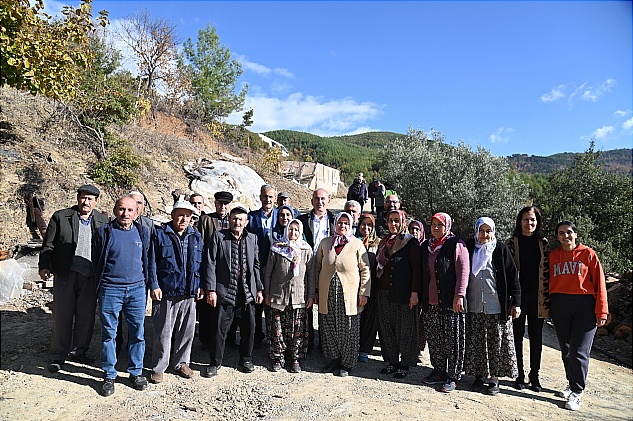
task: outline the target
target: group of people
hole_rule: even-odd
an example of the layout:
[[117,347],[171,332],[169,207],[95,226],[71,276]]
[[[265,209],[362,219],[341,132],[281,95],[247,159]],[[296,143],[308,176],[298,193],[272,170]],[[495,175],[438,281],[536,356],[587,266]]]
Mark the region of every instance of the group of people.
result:
[[[515,378],[515,387],[542,391],[539,378],[543,319],[552,317],[560,345],[568,386],[562,393],[568,409],[579,410],[586,379],[591,346],[596,328],[605,324],[608,312],[604,274],[594,251],[577,242],[578,230],[572,222],[562,221],[555,230],[560,247],[552,251],[542,233],[542,217],[537,207],[527,207],[519,211],[513,236],[504,242],[497,239],[494,220],[485,216],[476,220],[474,238],[464,240],[453,234],[451,216],[441,212],[431,216],[429,239],[425,223],[408,218],[395,191],[386,196],[380,218],[362,212],[363,202],[348,200],[343,211],[335,215],[329,209],[329,195],[323,188],[313,191],[310,211],[301,215],[291,206],[288,195],[267,184],[260,189],[261,209],[250,211],[234,201],[230,192],[215,193],[215,213],[204,214],[200,194],[174,205],[170,222],[149,229],[139,216],[143,201],[130,194],[117,200],[112,221],[94,210],[100,192],[93,186],[81,186],[77,194],[78,205],[53,214],[40,257],[40,276],[55,274],[55,302],[50,371],[59,371],[67,358],[86,364],[94,362],[87,354],[98,300],[102,327],[101,364],[106,376],[100,392],[107,397],[114,392],[117,329],[121,311],[129,325],[128,368],[132,385],[142,391],[148,384],[142,373],[144,349],[144,319],[147,290],[151,296],[154,333],[151,382],[160,383],[169,367],[186,379],[195,375],[189,366],[197,313],[200,343],[210,354],[210,364],[201,372],[204,377],[216,376],[222,365],[226,343],[239,347],[239,370],[253,372],[252,349],[266,338],[271,371],[301,372],[301,362],[315,345],[315,336],[327,363],[321,371],[344,377],[369,358],[378,335],[384,366],[380,373],[404,379],[428,343],[432,371],[423,382],[440,385],[443,392],[452,392],[463,373],[473,376],[472,390],[491,395],[499,394],[499,377]],[[527,321],[530,348],[530,370],[526,379],[522,345]],[[312,305],[318,305],[318,335],[312,309]]]

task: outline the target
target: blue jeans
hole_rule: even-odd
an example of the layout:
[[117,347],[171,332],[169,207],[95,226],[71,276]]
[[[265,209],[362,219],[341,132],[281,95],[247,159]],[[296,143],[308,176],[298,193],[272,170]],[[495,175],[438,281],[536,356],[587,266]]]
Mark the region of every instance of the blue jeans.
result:
[[99,292],[101,330],[102,334],[101,357],[101,366],[105,373],[105,378],[112,379],[117,377],[115,366],[117,361],[116,348],[116,336],[119,317],[119,313],[122,311],[128,327],[129,336],[128,357],[128,372],[133,376],[141,375],[142,373],[145,350],[144,325],[146,306],[146,291],[145,284],[141,284],[124,287],[114,287],[101,285]]

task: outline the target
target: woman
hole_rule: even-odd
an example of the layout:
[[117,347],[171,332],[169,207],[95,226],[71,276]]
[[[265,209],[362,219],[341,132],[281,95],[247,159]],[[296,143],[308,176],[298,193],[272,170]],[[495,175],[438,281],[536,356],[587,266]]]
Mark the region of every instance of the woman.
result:
[[[281,240],[285,233],[286,228],[291,220],[293,219],[293,208],[287,205],[283,205],[278,208],[277,217],[278,218],[274,228],[269,232],[270,238],[270,243]],[[300,236],[303,237],[303,235]]]
[[381,374],[394,374],[394,378],[406,378],[410,366],[416,366],[419,349],[419,323],[418,292],[421,287],[421,277],[420,246],[418,240],[406,231],[406,214],[400,210],[392,210],[385,215],[389,232],[380,242],[376,258],[377,263],[376,276],[376,300],[382,355],[388,365],[381,370]]
[[330,361],[322,370],[343,377],[347,376],[357,363],[360,334],[360,313],[367,301],[371,287],[369,262],[367,252],[362,242],[351,234],[352,217],[348,213],[342,212],[335,217],[335,234],[322,240],[317,250],[315,265],[316,276],[318,280],[319,328],[323,354]]
[[464,242],[451,232],[452,220],[447,213],[436,213],[431,219],[431,238],[426,249],[422,248],[423,278],[422,292],[423,296],[424,326],[426,333],[433,372],[423,380],[427,384],[442,384],[442,391],[447,393],[455,390],[457,380],[461,375],[463,365],[465,341],[465,320],[464,316],[465,306],[465,297],[470,270],[468,252]]
[[[521,294],[517,270],[512,257],[507,247],[496,239],[494,221],[487,217],[481,217],[476,221],[474,238],[466,241],[471,261],[471,268],[467,292],[468,312],[466,316],[466,345],[465,372],[476,377],[471,389],[480,392],[493,396],[499,393],[499,377],[517,377],[517,367],[512,328],[512,320],[520,314]],[[485,385],[485,379],[489,377],[489,382]]]
[[525,388],[523,353],[523,341],[527,319],[530,352],[530,371],[528,376],[530,388],[539,393],[542,389],[539,378],[542,348],[542,329],[545,318],[549,317],[549,268],[548,264],[549,242],[541,235],[542,225],[542,219],[540,211],[537,207],[529,206],[520,210],[517,217],[513,236],[505,242],[513,256],[519,275],[522,298],[522,312],[513,322],[513,332],[517,357],[518,375],[515,381],[515,387],[520,390]]
[[580,408],[582,395],[585,388],[591,349],[596,328],[605,325],[608,314],[608,307],[605,277],[601,264],[594,250],[577,242],[578,229],[572,222],[564,221],[558,224],[555,231],[560,246],[551,252],[549,256],[550,277],[551,315],[559,342],[568,385],[559,395],[567,399],[565,408],[575,411]]
[[299,360],[304,358],[307,351],[307,316],[306,311],[310,311],[315,297],[315,288],[313,274],[313,252],[309,244],[301,238],[303,229],[302,223],[294,218],[286,225],[285,232],[282,238],[272,243],[264,278],[264,293],[265,303],[269,306],[268,329],[269,356],[273,362],[272,371],[276,372],[281,370],[286,360],[286,353],[292,362],[290,372],[297,373],[301,371]]
[[376,253],[380,238],[376,235],[375,226],[375,220],[372,214],[362,214],[359,220],[356,236],[362,241],[367,251],[369,261],[371,270],[371,293],[361,314],[360,335],[360,350],[358,360],[360,362],[367,363],[369,359],[368,354],[372,352],[378,330],[378,324],[375,305],[375,267]]
[[[424,225],[421,221],[417,220],[412,220],[408,225],[408,229],[409,233],[415,237],[418,241],[421,247],[426,247],[425,243],[426,239]],[[419,325],[419,349],[418,356],[421,363],[423,354],[422,354],[426,346],[427,339],[426,338],[426,333],[424,329],[422,308],[420,306]]]

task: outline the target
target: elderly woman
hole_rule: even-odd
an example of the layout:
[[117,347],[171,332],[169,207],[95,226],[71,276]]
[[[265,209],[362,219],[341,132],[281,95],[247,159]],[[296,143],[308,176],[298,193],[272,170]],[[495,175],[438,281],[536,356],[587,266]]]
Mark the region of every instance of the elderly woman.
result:
[[436,213],[431,219],[431,228],[432,236],[426,249],[422,249],[423,278],[422,293],[423,318],[429,349],[431,363],[433,372],[423,380],[427,385],[442,384],[442,391],[447,393],[455,390],[457,380],[461,375],[463,365],[465,341],[465,298],[470,270],[468,253],[465,243],[451,232],[452,220],[447,213]]
[[319,328],[323,354],[330,361],[322,370],[343,377],[347,376],[357,363],[360,334],[360,314],[370,294],[370,269],[367,251],[361,240],[351,235],[352,218],[348,213],[342,212],[335,217],[335,235],[326,238],[321,241],[317,250],[315,264],[315,273],[318,280]]
[[549,268],[548,264],[549,242],[541,235],[542,225],[542,218],[539,209],[533,205],[520,210],[517,216],[513,236],[505,242],[514,258],[515,264],[519,272],[519,277],[522,296],[521,308],[522,312],[513,322],[513,332],[517,357],[518,375],[515,381],[515,387],[520,390],[525,388],[525,377],[523,357],[523,340],[525,332],[526,320],[530,347],[530,371],[528,376],[531,389],[537,392],[542,390],[539,378],[542,348],[542,331],[545,318],[549,317]]
[[371,269],[371,293],[361,314],[360,337],[360,350],[358,360],[364,363],[368,362],[368,355],[372,352],[378,330],[375,301],[375,267],[376,253],[380,238],[376,235],[375,226],[375,220],[372,214],[362,214],[359,220],[356,236],[362,241],[367,251]]
[[591,349],[596,328],[605,325],[608,314],[608,309],[606,285],[603,269],[595,251],[588,247],[577,243],[578,228],[570,221],[563,221],[558,224],[555,231],[560,246],[549,254],[551,309],[551,317],[554,324],[560,347],[568,385],[566,389],[559,394],[567,400],[565,408],[573,411],[580,410],[581,398],[585,388]]
[[[471,260],[471,269],[467,292],[468,312],[466,316],[466,342],[465,373],[476,376],[471,390],[494,396],[499,393],[499,377],[513,377],[517,376],[516,357],[512,327],[512,320],[520,314],[521,294],[517,270],[512,257],[507,247],[496,239],[494,221],[487,217],[481,217],[476,221],[474,238],[466,241]],[[486,385],[486,378],[490,379]]]
[[[428,245],[425,244],[426,238],[424,225],[421,221],[417,220],[411,220],[408,224],[407,228],[409,233],[415,237],[418,241],[421,247],[425,247]],[[423,316],[423,312],[420,306],[419,324],[419,351],[418,356],[421,362],[422,360],[422,353],[426,347],[426,333],[424,329]]]
[[376,276],[376,300],[382,355],[388,365],[380,371],[384,374],[394,374],[394,378],[406,378],[410,366],[416,366],[419,348],[419,323],[418,292],[421,288],[421,275],[420,246],[418,240],[406,231],[406,214],[400,210],[392,210],[385,215],[389,232],[380,242],[376,258],[377,263]]
[[[287,205],[283,205],[278,208],[277,215],[277,223],[273,229],[269,231],[270,241],[271,245],[275,241],[279,241],[284,236],[286,228],[291,220],[292,220],[294,215],[292,206]],[[300,236],[303,237],[303,235]]]
[[299,220],[293,219],[286,225],[284,234],[282,238],[272,243],[264,278],[264,295],[265,303],[270,307],[268,315],[268,341],[269,355],[272,361],[272,371],[277,372],[283,367],[287,357],[291,361],[290,372],[297,373],[301,371],[300,360],[304,358],[307,351],[307,317],[306,310],[311,309],[315,296],[315,288],[313,274],[313,255],[312,248],[302,238],[303,225]]

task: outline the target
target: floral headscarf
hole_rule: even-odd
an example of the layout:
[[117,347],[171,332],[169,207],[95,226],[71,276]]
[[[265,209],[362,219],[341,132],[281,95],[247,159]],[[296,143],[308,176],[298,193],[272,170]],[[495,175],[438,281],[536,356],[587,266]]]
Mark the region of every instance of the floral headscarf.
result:
[[271,251],[280,255],[289,260],[293,263],[293,276],[298,276],[300,271],[299,265],[300,259],[300,250],[303,249],[312,250],[312,248],[301,236],[296,240],[293,241],[289,239],[289,227],[293,224],[298,225],[300,232],[303,232],[303,225],[301,221],[297,219],[292,219],[285,228],[283,237],[278,241],[273,242],[271,245]]
[[375,226],[375,218],[370,214],[362,214],[358,222],[358,227],[364,219],[368,219],[371,221],[372,229],[369,235],[364,236],[364,235],[360,233],[359,229],[357,228],[355,236],[363,241],[366,248],[377,246],[380,240],[376,233]]
[[446,213],[437,213],[432,216],[431,220],[436,219],[440,221],[445,227],[445,233],[443,237],[437,240],[433,235],[429,241],[428,248],[429,252],[434,253],[440,250],[444,242],[448,239],[454,237],[454,234],[450,230],[452,226],[452,220],[450,216]]
[[397,233],[390,233],[384,236],[380,242],[378,248],[376,255],[377,267],[376,273],[378,277],[381,277],[383,272],[384,267],[388,262],[389,256],[396,252],[405,246],[410,239],[414,238],[406,229],[406,215],[404,211],[400,210],[390,210],[384,217],[388,220],[389,215],[396,213],[399,217],[400,221],[400,226]]
[[411,220],[413,221],[409,222],[408,226],[409,230],[413,225],[417,225],[422,235],[420,239],[418,240],[420,244],[420,245],[426,240],[424,224],[421,221],[417,220]]
[[[474,236],[475,240],[475,248],[472,259],[472,266],[471,271],[476,276],[480,270],[484,268],[489,263],[492,261],[492,255],[495,249],[497,242],[495,231],[495,223],[490,217],[480,217],[475,224],[475,232]],[[491,227],[492,232],[491,241],[483,245],[479,240],[478,235],[480,227],[485,224]]]
[[335,228],[340,218],[344,216],[347,217],[350,224],[350,229],[348,235],[342,235],[335,232],[333,236],[333,240],[332,247],[333,249],[338,246],[347,244],[352,237],[353,236],[352,232],[351,227],[353,220],[352,216],[346,212],[339,212],[334,219]]

